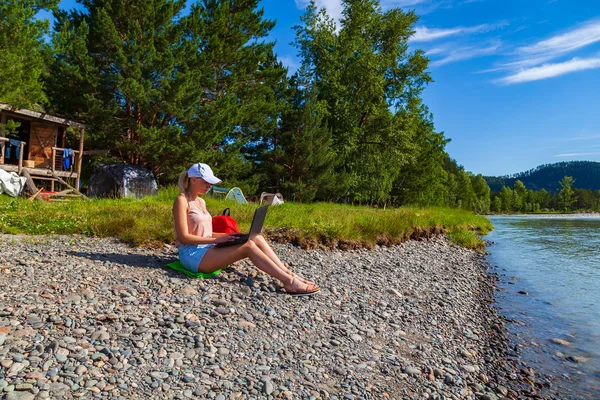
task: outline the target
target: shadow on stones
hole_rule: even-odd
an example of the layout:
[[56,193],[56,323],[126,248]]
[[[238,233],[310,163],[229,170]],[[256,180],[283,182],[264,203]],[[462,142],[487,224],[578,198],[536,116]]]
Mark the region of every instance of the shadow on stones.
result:
[[[110,262],[112,267],[133,268],[142,268],[161,269],[165,272],[165,276],[171,278],[176,278],[184,280],[195,280],[200,278],[192,278],[180,272],[172,270],[165,265],[178,259],[175,255],[156,255],[134,254],[112,253],[95,253],[76,251],[68,251],[67,254],[77,257],[86,258],[93,261]],[[255,283],[252,278],[236,270],[234,267],[230,266],[222,271],[220,274],[212,278],[202,278],[227,282],[231,282],[233,278],[224,276],[233,274],[238,275],[234,279],[247,286],[251,286]]]

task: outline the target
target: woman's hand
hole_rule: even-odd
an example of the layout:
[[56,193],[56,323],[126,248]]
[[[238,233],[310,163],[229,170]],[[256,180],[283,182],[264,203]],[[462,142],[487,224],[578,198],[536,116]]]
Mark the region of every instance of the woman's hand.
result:
[[216,238],[215,237],[214,243],[216,244],[225,242],[229,242],[235,240],[239,235],[240,237],[240,233],[232,233],[228,234],[225,234]]

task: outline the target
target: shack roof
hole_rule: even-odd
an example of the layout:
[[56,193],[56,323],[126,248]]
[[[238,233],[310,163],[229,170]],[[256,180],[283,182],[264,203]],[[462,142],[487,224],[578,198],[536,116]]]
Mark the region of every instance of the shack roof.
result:
[[62,117],[51,115],[47,113],[28,110],[26,109],[21,109],[8,105],[9,104],[0,103],[0,110],[5,110],[12,114],[15,114],[46,121],[62,125],[71,126],[81,128],[85,128],[84,124],[66,119]]

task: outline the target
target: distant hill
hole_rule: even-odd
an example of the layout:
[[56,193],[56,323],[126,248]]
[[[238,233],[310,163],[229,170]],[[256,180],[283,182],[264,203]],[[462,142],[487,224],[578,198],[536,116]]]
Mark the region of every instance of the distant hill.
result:
[[545,188],[548,192],[556,192],[560,190],[559,182],[565,176],[570,176],[574,178],[575,182],[573,186],[575,188],[594,190],[600,190],[600,162],[580,161],[572,161],[541,165],[528,171],[508,176],[502,176],[498,177],[488,176],[484,177],[490,187],[492,192],[501,192],[502,186],[513,187],[516,180],[522,181],[526,188],[537,191]]

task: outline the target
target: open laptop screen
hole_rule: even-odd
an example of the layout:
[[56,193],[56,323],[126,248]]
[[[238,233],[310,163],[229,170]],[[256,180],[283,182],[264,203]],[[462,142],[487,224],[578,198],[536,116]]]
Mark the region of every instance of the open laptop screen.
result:
[[249,234],[249,238],[251,239],[260,234],[262,229],[268,208],[268,205],[257,208],[255,212]]

